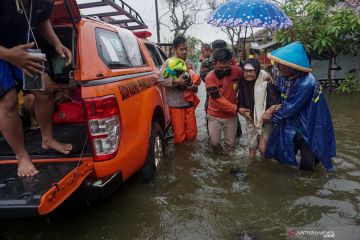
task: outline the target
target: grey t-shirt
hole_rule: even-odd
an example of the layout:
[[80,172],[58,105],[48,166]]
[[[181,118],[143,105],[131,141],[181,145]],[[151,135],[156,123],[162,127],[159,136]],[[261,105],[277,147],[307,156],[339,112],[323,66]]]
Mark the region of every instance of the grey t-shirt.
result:
[[[157,80],[161,85],[165,86],[165,92],[166,100],[167,104],[171,107],[178,108],[182,108],[193,107],[192,103],[189,102],[184,99],[184,94],[185,90],[180,89],[176,83],[174,83],[174,79],[172,77],[164,78],[162,74],[163,74],[163,71],[167,68],[168,64],[168,60],[164,62],[164,63],[160,70],[161,77]],[[193,65],[191,61],[186,59],[186,63],[189,64]]]

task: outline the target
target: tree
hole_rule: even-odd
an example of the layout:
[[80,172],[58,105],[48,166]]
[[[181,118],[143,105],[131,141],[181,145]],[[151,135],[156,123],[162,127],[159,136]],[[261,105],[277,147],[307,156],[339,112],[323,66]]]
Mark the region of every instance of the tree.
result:
[[186,37],[188,49],[188,59],[193,60],[191,61],[195,64],[197,64],[199,57],[201,53],[200,50],[201,46],[203,43],[201,40],[195,37],[189,36]]
[[[236,57],[238,57],[238,50],[239,46],[238,46],[240,38],[240,36],[242,32],[245,28],[239,27],[221,27],[220,30],[226,34],[231,45],[232,50]],[[221,4],[227,1],[225,0],[206,0],[207,5],[210,10],[213,11]]]
[[304,45],[311,58],[317,58],[328,59],[328,80],[331,84],[331,68],[334,58],[340,53],[357,52],[360,48],[360,17],[356,15],[354,11],[350,9],[331,10],[337,1],[321,0],[296,0],[288,3],[283,6],[285,13],[290,17],[293,22],[293,29],[289,30],[283,30],[277,31],[275,38],[279,43],[286,44],[296,40],[301,41]]
[[162,16],[170,12],[170,25],[162,23],[162,25],[165,25],[170,31],[174,33],[174,38],[178,36],[184,36],[187,30],[193,25],[198,23],[197,16],[198,12],[202,11],[202,5],[198,1],[194,0],[163,0],[164,4],[168,7],[169,11]]

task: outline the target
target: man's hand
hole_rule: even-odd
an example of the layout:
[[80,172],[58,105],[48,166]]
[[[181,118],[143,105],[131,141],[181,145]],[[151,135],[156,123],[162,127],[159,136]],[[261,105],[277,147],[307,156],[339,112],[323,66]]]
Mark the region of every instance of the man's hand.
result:
[[69,66],[72,62],[72,55],[71,51],[64,46],[59,39],[55,33],[53,29],[49,19],[45,21],[39,22],[36,28],[39,33],[50,45],[54,47],[56,51],[60,56],[64,58],[67,57],[66,67],[67,66]]
[[280,109],[281,108],[281,104],[277,104],[279,105],[274,105],[269,108],[263,113],[262,118],[263,122],[265,123],[269,122],[272,115],[274,113]]
[[239,108],[239,112],[242,116],[251,121],[252,121],[251,113],[250,109],[244,108]]
[[42,73],[44,70],[44,66],[38,62],[41,62],[46,61],[46,58],[32,56],[28,54],[29,53],[25,50],[32,48],[34,45],[34,43],[28,43],[30,44],[19,45],[10,49],[6,49],[3,59],[13,65],[14,65],[20,69],[27,75],[31,77],[32,77],[32,74],[38,73]]
[[271,75],[270,76],[269,72],[265,80],[270,84],[274,85],[275,83],[275,82]]
[[244,117],[250,121],[253,121],[251,115],[250,111],[246,111],[245,114],[245,116]]
[[66,66],[69,66],[72,62],[72,54],[70,50],[60,43],[61,44],[56,45],[55,48],[56,52],[63,58],[67,58]]
[[191,84],[193,85],[187,87],[187,90],[195,90],[199,87],[195,84]]
[[264,112],[262,116],[262,119],[263,123],[267,123],[269,122],[273,112],[270,107],[269,109]]
[[180,77],[174,80],[174,84],[175,83],[180,86],[185,86],[187,84],[185,80],[181,75]]

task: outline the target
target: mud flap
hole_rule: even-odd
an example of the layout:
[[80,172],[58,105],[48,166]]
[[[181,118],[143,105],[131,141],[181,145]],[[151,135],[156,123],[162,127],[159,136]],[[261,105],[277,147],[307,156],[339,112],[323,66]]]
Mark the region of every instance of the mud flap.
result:
[[93,166],[91,162],[81,162],[79,165],[78,162],[55,162],[51,163],[37,163],[36,166],[40,172],[36,177],[20,178],[16,176],[17,164],[0,164],[0,217],[20,217],[40,215],[44,215],[54,210],[72,194],[81,184],[84,180],[93,170]]

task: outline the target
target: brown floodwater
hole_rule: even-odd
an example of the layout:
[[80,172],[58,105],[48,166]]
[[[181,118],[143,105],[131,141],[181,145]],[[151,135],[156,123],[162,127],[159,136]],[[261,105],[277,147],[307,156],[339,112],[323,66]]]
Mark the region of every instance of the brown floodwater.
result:
[[[292,229],[321,231],[335,231],[336,239],[360,239],[360,96],[331,95],[327,97],[331,109],[336,136],[337,148],[337,156],[334,160],[337,171],[333,173],[327,173],[322,167],[318,167],[315,172],[306,172],[271,161],[258,158],[249,162],[247,158],[245,132],[237,150],[233,156],[229,157],[207,153],[207,136],[202,104],[197,110],[197,117],[199,132],[197,140],[193,143],[188,143],[175,147],[169,143],[166,159],[159,170],[156,180],[153,184],[145,184],[137,179],[127,182],[110,197],[103,201],[91,205],[81,204],[65,206],[46,217],[19,219],[0,219],[0,240],[10,240],[17,239],[32,240],[111,239],[116,240],[141,239],[296,239],[289,237],[287,232]],[[234,175],[229,172],[235,167],[244,173]],[[199,96],[204,100],[204,89],[200,88]]]

